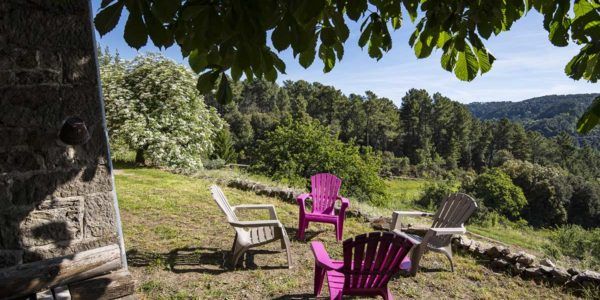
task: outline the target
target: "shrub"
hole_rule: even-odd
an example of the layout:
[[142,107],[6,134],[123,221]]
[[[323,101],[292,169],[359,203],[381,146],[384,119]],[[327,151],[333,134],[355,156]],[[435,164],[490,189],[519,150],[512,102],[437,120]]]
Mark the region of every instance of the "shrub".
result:
[[427,185],[424,190],[423,196],[416,203],[420,205],[431,210],[436,209],[443,200],[450,195],[454,193],[458,192],[459,188],[455,183],[442,182],[440,183],[435,183]]
[[388,177],[404,175],[409,172],[410,162],[407,157],[397,157],[391,152],[385,151],[382,155],[382,166],[380,171],[380,175],[384,177]]
[[490,211],[494,211],[501,215],[503,215],[512,220],[520,218],[520,210],[528,203],[521,188],[513,184],[510,177],[502,171],[496,168],[492,168],[481,174],[470,185],[466,186],[466,191],[473,196],[480,200]]
[[233,140],[228,128],[224,128],[216,134],[213,141],[214,146],[214,150],[212,154],[212,159],[220,159],[224,161],[224,163],[235,163],[238,155],[235,150]]
[[577,225],[568,225],[555,229],[550,237],[551,244],[546,247],[546,252],[554,256],[566,255],[573,258],[579,259],[586,268],[596,268],[600,267],[600,229],[587,230]]
[[204,162],[204,167],[209,170],[218,169],[220,169],[224,167],[226,163],[226,161],[222,159],[218,158],[216,159],[208,160]]
[[342,193],[355,197],[360,200],[367,200],[377,203],[383,202],[387,197],[385,193],[385,185],[378,175],[382,159],[371,152],[370,148],[360,148],[352,144],[346,144],[342,142],[324,126],[315,120],[301,120],[295,122],[278,126],[274,131],[267,133],[264,140],[260,140],[254,154],[255,162],[252,169],[272,177],[277,180],[283,180],[287,182],[303,182],[308,185],[310,176],[317,173],[326,172],[334,174],[343,180]]
[[514,184],[521,188],[528,202],[522,212],[522,216],[533,226],[538,227],[553,226],[566,224],[567,220],[567,210],[572,193],[572,188],[568,181],[568,174],[563,170],[558,168],[542,166],[518,160],[510,160],[502,165],[501,170],[510,176]]
[[586,228],[599,227],[600,225],[600,186],[595,182],[590,182],[581,177],[574,176],[570,178],[570,182],[573,188],[573,192],[568,211],[568,217],[569,223],[578,224]]

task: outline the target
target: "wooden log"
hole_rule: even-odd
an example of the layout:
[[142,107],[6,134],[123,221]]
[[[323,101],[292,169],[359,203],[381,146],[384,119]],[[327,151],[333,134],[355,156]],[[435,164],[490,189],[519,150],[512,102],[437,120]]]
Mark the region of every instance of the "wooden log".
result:
[[0,270],[0,299],[20,297],[35,293],[40,290],[83,280],[100,275],[108,273],[111,271],[121,268],[121,262],[119,246],[116,244],[90,250],[67,256],[19,265]]
[[36,300],[54,300],[54,298],[53,294],[51,290],[46,290],[36,293]]
[[53,289],[55,300],[71,300],[71,296],[69,290],[67,286],[60,286]]
[[76,300],[95,299],[100,300],[107,299],[114,299],[123,297],[134,294],[135,288],[132,276],[127,270],[122,269],[105,275],[92,278],[82,281],[70,284],[69,289],[72,300]]

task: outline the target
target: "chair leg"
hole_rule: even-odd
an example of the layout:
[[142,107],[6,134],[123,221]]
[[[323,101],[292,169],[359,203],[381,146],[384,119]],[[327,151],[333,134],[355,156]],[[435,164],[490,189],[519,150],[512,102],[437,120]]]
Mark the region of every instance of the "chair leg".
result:
[[322,267],[318,266],[315,262],[314,284],[314,293],[315,297],[319,296],[322,290],[323,285],[325,276],[325,271]]
[[411,267],[409,273],[411,276],[415,276],[420,266],[420,261],[422,256],[425,252],[427,249],[426,250],[426,245],[420,244],[415,246],[412,250],[411,259]]
[[297,239],[301,241],[304,241],[305,235],[305,231],[308,226],[308,221],[304,219],[301,219],[299,223],[299,226],[297,235]]
[[388,287],[384,287],[386,288],[382,291],[382,296],[384,300],[392,300],[394,299],[392,294]]
[[450,263],[452,273],[453,272],[454,272],[453,260],[452,249],[451,251],[451,246],[449,246],[444,249],[443,253],[448,259]]
[[343,238],[343,220],[339,220],[336,224],[335,226],[336,232],[336,237],[337,241],[341,241]]
[[288,239],[287,232],[286,234],[283,228],[282,230],[282,243],[284,246],[286,251],[288,264],[288,268],[292,268],[292,264],[291,249],[289,238]]
[[233,252],[233,256],[232,261],[234,270],[237,265],[240,257],[245,253],[248,248],[249,247],[244,247],[236,245],[235,248],[235,250]]

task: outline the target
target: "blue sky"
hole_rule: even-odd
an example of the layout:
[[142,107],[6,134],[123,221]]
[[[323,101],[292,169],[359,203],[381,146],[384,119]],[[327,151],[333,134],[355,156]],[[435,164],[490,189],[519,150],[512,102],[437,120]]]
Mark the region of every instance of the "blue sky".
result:
[[[572,80],[564,74],[564,66],[578,51],[578,46],[573,44],[562,48],[552,46],[547,37],[547,32],[543,29],[541,16],[533,10],[527,16],[515,23],[510,31],[502,33],[497,37],[492,37],[484,43],[497,59],[491,71],[470,82],[463,82],[455,78],[453,74],[442,69],[439,61],[441,53],[436,51],[427,59],[416,59],[412,49],[408,46],[408,38],[415,28],[406,17],[402,28],[392,33],[393,47],[379,62],[370,58],[366,51],[357,46],[360,25],[350,21],[349,26],[352,33],[347,42],[344,58],[332,71],[326,74],[322,72],[322,62],[317,59],[310,68],[304,69],[294,60],[290,50],[283,51],[280,55],[287,65],[287,75],[280,75],[277,81],[302,79],[311,82],[317,81],[328,85],[332,85],[348,94],[352,93],[363,94],[366,90],[370,90],[381,96],[389,97],[398,105],[409,88],[423,88],[431,93],[439,92],[452,99],[465,103],[477,101],[517,101],[543,95],[600,92],[598,84]],[[113,51],[117,50],[123,58],[133,58],[138,52],[126,44],[122,37],[124,28],[125,18],[124,12],[118,26],[101,39],[97,33],[97,40],[103,48],[107,46]],[[175,45],[161,52],[166,56],[187,65],[187,61],[182,58],[179,48]],[[142,48],[140,52],[150,51],[155,52],[161,51],[152,45],[149,39],[149,45]],[[95,14],[98,9],[100,0],[91,0]]]

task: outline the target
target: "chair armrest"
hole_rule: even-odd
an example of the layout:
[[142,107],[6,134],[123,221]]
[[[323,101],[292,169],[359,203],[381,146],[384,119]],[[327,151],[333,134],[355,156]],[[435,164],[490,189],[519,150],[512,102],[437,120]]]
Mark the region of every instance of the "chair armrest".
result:
[[434,214],[426,212],[416,211],[394,211],[392,215],[391,230],[395,229],[399,230],[401,229],[401,225],[400,218],[401,216],[428,217],[433,216]]
[[247,204],[243,205],[234,206],[231,208],[235,211],[242,210],[251,210],[264,209],[269,210],[270,218],[272,220],[278,220],[274,206],[270,204]]
[[302,215],[305,211],[306,205],[306,199],[311,198],[312,198],[311,194],[307,193],[303,193],[296,197],[297,202],[300,207],[300,212]]
[[233,227],[237,227],[246,228],[254,227],[273,226],[282,227],[282,224],[277,220],[259,220],[257,221],[233,221],[229,222]]
[[435,215],[432,213],[418,211],[394,211],[393,214],[400,216],[420,216],[427,217]]
[[341,206],[342,208],[349,207],[350,203],[348,199],[344,197],[338,195],[337,198],[337,199],[341,201]]
[[462,234],[466,233],[466,229],[463,227],[459,227],[457,228],[430,228],[429,230],[433,232],[436,236],[449,235],[458,234]]
[[322,267],[327,270],[336,270],[341,267],[335,265],[331,260],[324,246],[321,242],[316,241],[312,241],[314,242],[311,242],[311,249],[314,255],[316,264]]

